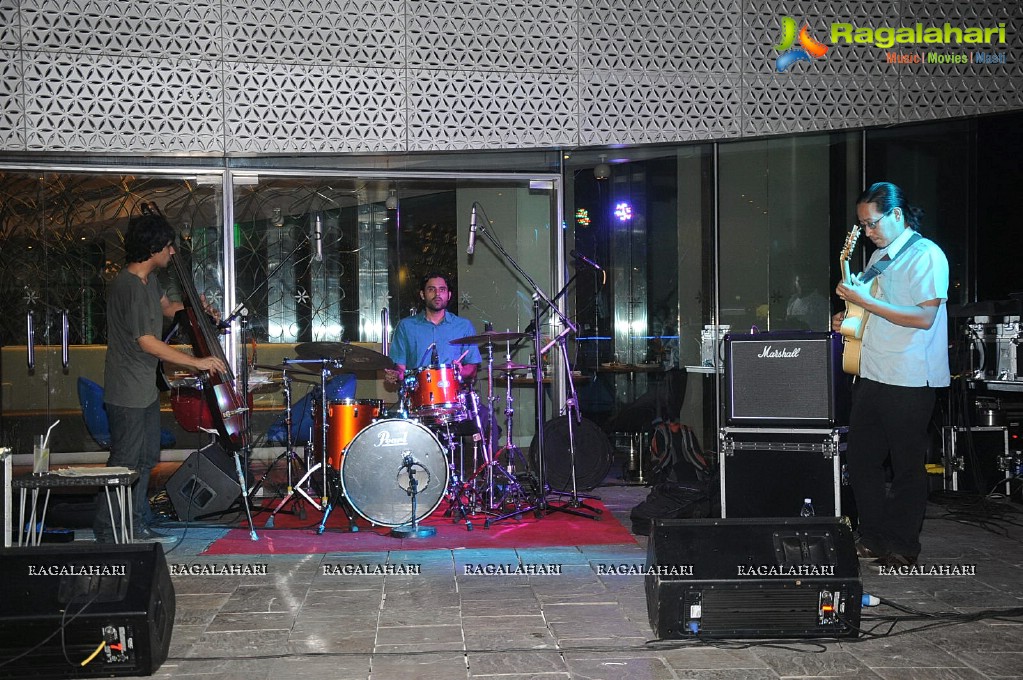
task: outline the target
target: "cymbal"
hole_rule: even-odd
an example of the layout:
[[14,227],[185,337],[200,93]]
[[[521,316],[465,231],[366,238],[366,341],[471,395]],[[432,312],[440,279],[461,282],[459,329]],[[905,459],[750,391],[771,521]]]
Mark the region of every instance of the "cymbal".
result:
[[509,331],[505,332],[485,331],[484,333],[473,336],[468,336],[456,339],[450,341],[449,344],[453,345],[470,344],[484,344],[488,343],[515,340],[527,337],[526,333]]
[[342,362],[339,371],[374,370],[393,368],[394,363],[389,357],[370,349],[343,342],[308,342],[297,345],[295,350],[299,357],[306,359],[336,359]]
[[517,364],[512,362],[492,366],[494,370],[510,372],[520,370],[535,369],[534,365]]

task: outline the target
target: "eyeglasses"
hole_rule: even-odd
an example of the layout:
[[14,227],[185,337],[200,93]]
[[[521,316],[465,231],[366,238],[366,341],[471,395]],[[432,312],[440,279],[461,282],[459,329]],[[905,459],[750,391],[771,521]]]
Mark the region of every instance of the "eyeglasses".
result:
[[867,222],[859,222],[857,223],[863,230],[872,229],[876,227],[878,223],[886,217],[893,212],[894,208],[887,211],[883,214],[877,218],[871,221]]

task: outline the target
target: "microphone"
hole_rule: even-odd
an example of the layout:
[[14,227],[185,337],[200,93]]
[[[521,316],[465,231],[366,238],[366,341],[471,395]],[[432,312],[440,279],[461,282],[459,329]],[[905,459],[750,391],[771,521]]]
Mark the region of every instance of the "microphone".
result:
[[435,343],[432,349],[431,359],[431,366],[436,367],[440,365],[438,352]]
[[598,271],[603,271],[602,267],[597,264],[596,262],[575,250],[571,250],[569,255],[577,260],[589,266]]
[[322,225],[322,219],[318,214],[315,219],[315,223],[313,236],[314,242],[314,251],[313,260],[317,262],[323,262],[322,242],[323,238]]
[[477,212],[475,203],[473,203],[470,219],[470,228],[468,244],[466,251],[466,255],[473,255],[476,241],[477,221]]

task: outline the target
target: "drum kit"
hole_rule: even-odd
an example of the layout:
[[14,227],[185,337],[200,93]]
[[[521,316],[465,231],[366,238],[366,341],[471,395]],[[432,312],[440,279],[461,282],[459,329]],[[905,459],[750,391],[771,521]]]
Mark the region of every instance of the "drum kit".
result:
[[[377,399],[329,399],[328,380],[339,373],[394,368],[393,362],[383,354],[347,343],[309,342],[296,346],[297,358],[258,368],[281,373],[285,405],[285,449],[260,481],[265,480],[278,461],[287,459],[287,492],[273,510],[265,526],[272,527],[276,515],[291,503],[303,500],[324,514],[317,533],[322,533],[332,510],[340,505],[349,520],[350,531],[357,531],[356,514],[375,525],[391,527],[393,535],[404,537],[430,535],[433,527],[421,527],[419,522],[436,511],[447,498],[445,515],[473,530],[473,517],[494,515],[526,506],[529,492],[535,492],[535,484],[525,478],[527,462],[513,442],[514,417],[512,383],[515,372],[534,368],[511,362],[511,342],[527,336],[524,332],[487,332],[450,341],[452,345],[476,344],[484,348],[488,393],[483,401],[471,385],[464,385],[457,365],[436,363],[408,370],[399,384],[397,403],[389,406]],[[292,380],[320,383],[317,398],[312,400],[313,429],[310,446],[305,449],[305,461],[296,452],[292,435]],[[505,378],[505,444],[498,447],[494,414],[496,372]],[[506,362],[494,365],[494,347],[506,342]],[[292,471],[305,469],[304,475],[295,482]]]

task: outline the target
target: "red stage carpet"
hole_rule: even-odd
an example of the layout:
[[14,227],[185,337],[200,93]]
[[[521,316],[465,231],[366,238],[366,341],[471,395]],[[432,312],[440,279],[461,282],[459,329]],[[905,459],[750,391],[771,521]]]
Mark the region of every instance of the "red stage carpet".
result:
[[280,513],[275,517],[275,529],[262,528],[269,513],[263,512],[254,517],[258,540],[252,541],[247,527],[232,529],[201,554],[208,555],[302,554],[340,552],[368,552],[398,550],[423,550],[469,548],[524,548],[635,543],[635,537],[598,501],[588,499],[587,504],[602,510],[598,520],[579,517],[563,512],[553,512],[539,520],[530,512],[517,519],[507,519],[484,530],[482,516],[474,520],[472,532],[467,530],[464,522],[452,523],[451,519],[443,516],[443,505],[420,524],[437,528],[436,536],[419,539],[400,539],[389,536],[389,527],[370,527],[360,519],[360,532],[349,532],[344,513],[337,509],[329,519],[326,531],[322,535],[316,533],[321,517],[319,512],[310,512],[306,520],[300,521],[293,516]]

